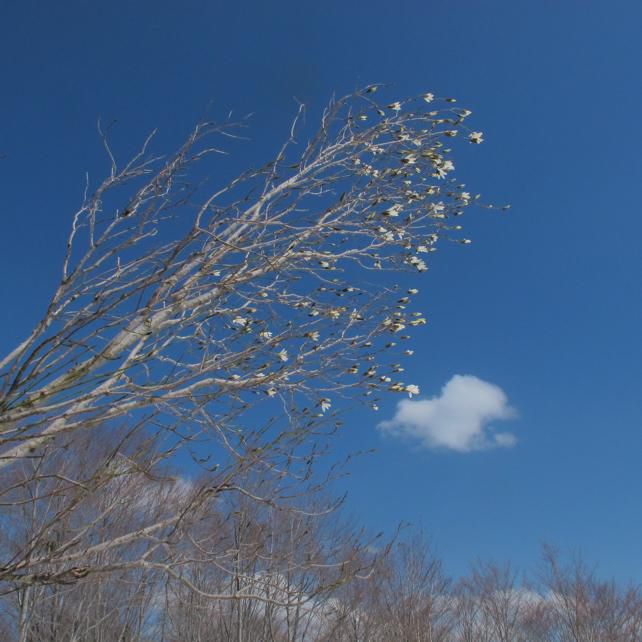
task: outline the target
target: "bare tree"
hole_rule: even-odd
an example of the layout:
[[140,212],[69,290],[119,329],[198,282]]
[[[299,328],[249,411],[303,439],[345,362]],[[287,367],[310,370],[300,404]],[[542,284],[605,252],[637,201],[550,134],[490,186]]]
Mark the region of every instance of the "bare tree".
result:
[[[237,615],[248,600],[296,608],[303,589],[286,590],[285,602],[244,581],[247,543],[265,534],[247,533],[239,518],[234,534],[238,574],[226,588],[201,589],[190,573],[196,545],[209,560],[225,553],[230,532],[203,540],[203,523],[221,516],[211,508],[231,493],[263,506],[300,511],[296,498],[324,487],[312,471],[326,438],[341,424],[333,408],[344,399],[362,399],[374,409],[381,391],[416,395],[418,387],[400,379],[408,331],[427,322],[422,312],[411,310],[415,276],[405,276],[403,289],[396,284],[394,272],[421,273],[440,238],[466,243],[453,221],[476,199],[451,177],[454,166],[445,143],[457,135],[476,145],[483,137],[465,126],[469,111],[456,108],[448,98],[436,107],[431,94],[382,106],[374,102],[375,86],[332,102],[323,113],[319,130],[301,145],[301,110],[274,161],[247,171],[222,186],[215,181],[228,148],[238,145],[244,122],[200,123],[180,148],[166,159],[148,154],[153,135],[132,159],[121,164],[101,128],[100,132],[111,165],[108,177],[92,191],[88,183],[81,208],[74,214],[58,286],[42,318],[24,340],[0,360],[0,500],[8,515],[21,510],[28,526],[22,533],[9,532],[1,551],[0,580],[2,590],[19,592],[27,625],[35,587],[70,584],[111,573],[159,574],[208,599],[236,603]],[[190,459],[190,483],[181,485],[178,465]],[[100,435],[108,437],[100,454],[90,450]]]
[[[206,524],[201,538],[193,541],[184,568],[192,587],[176,581],[168,582],[166,610],[171,621],[172,640],[186,640],[186,628],[180,623],[189,622],[204,639],[236,640],[297,641],[323,639],[337,590],[346,583],[359,578],[365,581],[370,575],[374,557],[366,551],[366,541],[361,531],[352,529],[344,520],[339,520],[336,511],[311,513],[282,507],[275,508],[251,502],[239,495],[230,495],[226,503],[212,508],[211,515],[220,515],[220,524]],[[234,600],[222,598],[211,600],[211,594],[240,597]],[[221,533],[226,530],[226,541],[221,543]]]
[[453,638],[459,642],[557,642],[557,629],[554,624],[550,605],[544,596],[524,582],[517,582],[518,575],[508,564],[500,565],[489,562],[480,562],[473,566],[470,574],[460,580],[454,591],[453,606],[456,636]]
[[352,582],[346,585],[344,590],[335,594],[336,599],[329,616],[331,635],[322,639],[356,642],[369,641],[404,640],[420,642],[445,642],[451,639],[451,630],[454,623],[449,579],[444,574],[441,562],[433,553],[423,533],[419,532],[409,538],[398,541],[388,551],[383,551],[374,569],[372,582]]
[[500,566],[492,563],[482,563],[475,566],[468,581],[472,583],[480,604],[480,613],[483,620],[492,633],[492,639],[498,642],[511,642],[517,639],[523,613],[525,609],[525,594],[517,584],[515,572],[511,570],[509,565]]
[[386,557],[377,579],[378,588],[379,614],[383,619],[379,639],[402,639],[415,642],[444,642],[448,639],[451,627],[451,605],[449,583],[442,570],[441,562],[432,552],[423,534],[419,533],[408,541],[397,543],[392,554]]
[[544,546],[545,577],[544,583],[548,593],[548,599],[558,627],[561,640],[575,642],[632,642],[639,639],[642,634],[642,595],[637,587],[620,588],[613,582],[600,581],[581,559],[576,557],[569,565],[561,564],[557,553],[551,546]]

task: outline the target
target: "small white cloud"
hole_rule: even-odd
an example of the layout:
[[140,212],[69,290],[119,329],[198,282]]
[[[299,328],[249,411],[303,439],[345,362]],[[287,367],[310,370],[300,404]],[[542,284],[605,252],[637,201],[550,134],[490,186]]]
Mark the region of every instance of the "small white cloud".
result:
[[396,413],[392,419],[379,424],[378,428],[382,433],[418,441],[422,447],[438,449],[442,448],[463,452],[500,447],[512,447],[516,442],[516,437],[510,432],[497,432],[489,425],[491,421],[508,419],[515,416],[515,411],[508,403],[507,395],[500,387],[471,375],[454,375],[443,387],[440,395],[429,399],[419,400],[404,399],[398,403]]

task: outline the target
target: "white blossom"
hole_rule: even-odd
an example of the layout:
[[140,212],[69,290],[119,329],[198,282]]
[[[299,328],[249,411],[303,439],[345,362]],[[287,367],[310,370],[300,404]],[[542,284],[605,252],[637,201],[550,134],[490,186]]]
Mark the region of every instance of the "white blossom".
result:
[[405,387],[405,391],[408,392],[409,397],[411,397],[414,395],[418,395],[420,392],[418,385],[411,384],[406,386]]
[[479,144],[483,142],[484,141],[483,136],[483,132],[471,132],[468,137],[469,141],[474,144]]
[[453,162],[449,160],[444,161],[434,162],[434,169],[433,176],[440,178],[445,178],[449,171],[455,170]]
[[404,164],[415,164],[417,160],[417,156],[414,154],[408,154],[402,157],[401,158],[401,162]]
[[396,204],[385,210],[381,213],[383,216],[396,217],[398,216],[402,209],[401,205]]
[[427,271],[428,267],[425,261],[416,256],[411,256],[405,261],[412,265],[419,271]]

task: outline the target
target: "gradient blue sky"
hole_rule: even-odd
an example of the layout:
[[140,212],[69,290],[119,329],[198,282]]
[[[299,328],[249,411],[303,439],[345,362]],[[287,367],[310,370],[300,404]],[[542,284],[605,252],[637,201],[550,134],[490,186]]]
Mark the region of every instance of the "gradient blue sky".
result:
[[[153,127],[161,129],[157,150],[175,145],[202,114],[255,113],[247,157],[232,159],[240,165],[268,160],[285,133],[295,107],[293,96],[318,108],[332,95],[374,82],[392,83],[391,99],[425,91],[454,96],[475,112],[470,125],[485,132],[487,143],[465,158],[458,175],[489,199],[513,204],[509,214],[470,211],[465,225],[473,245],[448,247],[436,254],[420,296],[431,322],[416,342],[417,359],[407,370],[426,397],[435,395],[454,374],[470,374],[500,386],[519,415],[497,426],[517,435],[515,447],[468,453],[426,450],[376,432],[376,416],[354,415],[339,448],[377,447],[377,454],[357,462],[346,485],[350,493],[348,508],[371,528],[390,530],[401,520],[423,524],[452,573],[464,572],[468,561],[488,557],[532,567],[541,541],[579,549],[606,574],[642,581],[642,358],[640,279],[642,128],[642,5],[638,2],[579,0],[420,2],[389,1],[179,2],[107,2],[4,0],[0,5],[0,156],[2,223],[0,230],[0,352],[14,344],[38,317],[56,280],[70,216],[81,199],[85,170],[97,179],[107,167],[96,133],[96,119],[115,120],[114,147],[125,155]],[[393,417],[395,398],[381,407],[380,420]]]

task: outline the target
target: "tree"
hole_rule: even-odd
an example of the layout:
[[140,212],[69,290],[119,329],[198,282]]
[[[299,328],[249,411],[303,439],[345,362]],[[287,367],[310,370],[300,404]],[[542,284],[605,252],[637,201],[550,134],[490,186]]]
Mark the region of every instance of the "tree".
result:
[[[28,591],[30,587],[72,583],[115,572],[159,573],[193,591],[188,562],[213,507],[232,494],[250,503],[301,513],[300,498],[323,488],[324,482],[312,472],[315,462],[325,452],[324,441],[340,424],[335,405],[343,399],[360,399],[375,409],[382,391],[416,395],[418,386],[399,380],[409,331],[427,322],[421,312],[411,310],[415,276],[403,277],[410,287],[396,285],[395,272],[422,273],[439,238],[467,243],[452,220],[477,200],[451,177],[454,166],[445,142],[457,135],[477,145],[483,136],[465,126],[469,111],[456,108],[450,98],[435,107],[432,94],[383,106],[374,101],[376,86],[331,102],[322,115],[320,129],[300,146],[301,108],[288,138],[272,163],[244,172],[225,185],[214,184],[225,141],[237,145],[244,122],[200,123],[180,148],[167,158],[150,155],[151,135],[134,157],[122,165],[99,127],[111,167],[107,178],[85,197],[72,222],[58,286],[41,320],[21,343],[0,360],[0,499],[7,513],[29,515],[29,528],[3,542],[0,578],[4,591]],[[235,583],[222,590],[200,592],[209,599],[279,603],[254,584]],[[299,604],[301,592],[288,592],[283,607]],[[90,459],[82,454],[96,442],[101,449]]]
[[409,541],[398,543],[382,564],[384,567],[377,577],[378,591],[377,589],[378,612],[381,618],[379,640],[401,639],[415,642],[446,642],[449,638],[452,625],[452,608],[449,581],[443,572],[441,561],[433,555],[423,535],[419,533]]
[[566,566],[560,563],[558,554],[553,547],[546,545],[543,550],[544,566],[544,585],[548,591],[550,608],[562,640],[572,642],[632,642],[639,639],[642,634],[642,596],[638,587],[619,587],[613,582],[600,581],[579,557]]
[[522,618],[526,608],[526,594],[517,586],[515,574],[508,565],[500,566],[490,563],[483,563],[476,566],[467,582],[472,590],[470,591],[476,598],[478,609],[477,621],[490,633],[490,639],[500,642],[512,642],[518,638]]

